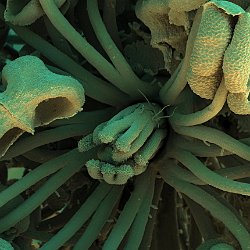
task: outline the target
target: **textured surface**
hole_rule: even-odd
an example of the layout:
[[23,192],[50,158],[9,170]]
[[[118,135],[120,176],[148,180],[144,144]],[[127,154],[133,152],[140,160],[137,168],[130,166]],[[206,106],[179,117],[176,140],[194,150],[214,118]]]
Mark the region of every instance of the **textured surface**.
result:
[[227,15],[219,10],[216,6],[209,4],[205,4],[204,9],[198,33],[194,43],[194,47],[190,61],[190,65],[194,73],[203,76],[211,76],[216,74],[220,70],[223,58],[224,53],[230,41],[232,33],[232,21],[231,16]]
[[0,155],[2,156],[13,143],[17,140],[19,136],[25,132],[34,133],[35,127],[45,125],[57,119],[67,118],[72,116],[83,109],[82,108],[85,101],[84,89],[79,82],[71,77],[55,74],[48,70],[44,64],[39,58],[32,56],[25,56],[8,63],[2,70],[2,80],[6,88],[6,91],[0,93],[0,119],[1,123],[0,132]]
[[228,90],[233,93],[239,93],[247,91],[248,87],[247,86],[250,70],[250,13],[245,13],[240,15],[237,23],[234,30],[234,34],[232,40],[225,53],[223,64],[223,70],[225,78],[225,83]]
[[244,115],[250,115],[250,104],[248,99],[249,93],[250,92],[244,92],[242,93],[229,93],[227,98],[227,102],[230,109],[232,111],[237,114]]
[[128,107],[121,111],[108,121],[103,123],[96,127],[92,134],[89,134],[79,141],[78,148],[80,152],[85,152],[92,148],[99,146],[100,148],[97,153],[98,159],[89,160],[86,165],[88,172],[93,179],[102,179],[110,184],[116,184],[118,185],[125,184],[129,178],[140,174],[146,170],[150,160],[151,160],[162,145],[162,142],[167,135],[167,131],[160,128],[165,126],[165,120],[162,116],[162,109],[156,104],[152,103],[140,103]]

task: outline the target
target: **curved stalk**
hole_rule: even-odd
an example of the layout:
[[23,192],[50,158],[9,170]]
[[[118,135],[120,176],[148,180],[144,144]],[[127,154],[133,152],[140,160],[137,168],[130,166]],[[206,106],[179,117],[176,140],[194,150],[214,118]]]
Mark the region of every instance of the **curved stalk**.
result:
[[0,207],[1,207],[9,201],[11,200],[39,181],[48,176],[54,173],[62,168],[74,159],[78,159],[80,155],[79,154],[78,150],[73,150],[68,153],[42,164],[38,167],[27,174],[7,188],[0,193]]
[[103,21],[106,27],[108,32],[115,43],[117,47],[121,52],[122,50],[122,44],[119,36],[117,24],[116,19],[116,0],[104,0],[103,13]]
[[[152,202],[153,207],[152,205],[150,212],[150,221],[149,219],[145,228],[144,233],[139,249],[145,250],[147,249],[151,249],[151,247],[153,247],[155,227],[157,223],[158,219],[158,212],[159,212],[157,208],[158,208],[161,202],[162,196],[165,195],[164,190],[165,192],[164,185],[165,184],[163,180],[157,178],[155,181],[154,194]],[[174,236],[175,232],[173,229],[173,234]],[[166,245],[168,244],[164,244],[164,248]],[[159,234],[159,238],[161,237]],[[176,243],[176,239],[174,242]],[[173,228],[175,226],[174,224]],[[170,199],[171,200],[172,196]]]
[[64,154],[68,152],[68,150],[54,150],[44,149],[34,148],[36,149],[32,149],[32,150],[25,153],[23,155],[25,158],[33,162],[39,163],[43,163],[47,162]]
[[[172,186],[177,190],[196,202],[209,211],[212,215],[223,223],[232,233],[239,242],[241,246],[241,248],[245,250],[249,250],[250,248],[249,241],[250,243],[250,235],[248,231],[245,227],[233,212],[228,207],[224,205],[207,192],[196,186],[181,180],[177,176],[169,174],[168,169],[164,166],[160,167],[160,172],[165,182]],[[170,167],[172,166],[167,166]]]
[[74,58],[77,58],[77,56],[75,52],[72,49],[70,45],[66,39],[57,31],[46,16],[43,17],[43,18],[46,29],[48,34],[51,39],[52,44],[61,51],[68,56],[74,60]]
[[246,144],[228,135],[223,132],[213,128],[207,127],[202,125],[190,127],[178,126],[173,125],[172,123],[174,131],[182,135],[189,136],[200,140],[204,142],[205,143],[213,143],[217,145],[223,149],[228,151],[239,156],[240,157],[248,161],[250,161],[250,147]]
[[[9,26],[16,32],[18,36],[28,44],[37,50],[52,62],[71,74],[76,78],[81,80],[85,90],[86,90],[86,95],[100,102],[114,106],[123,104],[129,102],[129,96],[119,90],[107,82],[95,76],[78,64],[72,59],[60,51],[48,42],[43,39],[39,36],[28,29],[24,27],[15,26],[8,23]],[[96,91],[97,88],[100,91]]]
[[109,35],[100,15],[98,8],[98,4],[97,0],[87,0],[87,8],[91,24],[100,43],[112,62],[115,66],[117,70],[123,78],[127,86],[126,87],[127,91],[123,90],[124,92],[128,93],[131,97],[136,98],[140,97],[140,91],[144,93],[147,96],[156,96],[158,89],[149,84],[151,83],[144,82],[138,78],[122,54],[119,50],[114,42]]
[[91,221],[81,237],[72,250],[76,250],[89,249],[94,241],[97,239],[99,234],[100,234],[101,230],[109,218],[110,214],[111,214],[114,207],[119,200],[122,191],[124,186],[113,186],[112,190],[110,192],[99,206],[92,218]]
[[200,234],[201,232],[202,237],[204,240],[213,239],[218,237],[218,235],[215,231],[215,229],[211,220],[211,219],[202,207],[191,199],[186,196],[184,196],[184,199],[188,206],[196,224],[199,229]]
[[94,149],[84,154],[78,152],[75,154],[82,157],[74,157],[71,161],[66,163],[65,167],[60,170],[50,178],[32,195],[20,205],[16,208],[8,213],[6,216],[0,219],[0,233],[4,232],[17,223],[23,219],[31,213],[38,207],[52,194],[72,176],[81,169],[84,163],[88,160],[94,157],[96,153]]
[[124,81],[119,73],[112,64],[108,62],[105,58],[88,43],[85,38],[80,35],[62,14],[54,2],[50,0],[40,0],[40,3],[45,13],[51,22],[54,26],[71,44],[88,62],[98,70],[101,75],[102,75],[113,84],[121,90],[128,94],[131,94],[131,92],[126,86]]
[[96,126],[101,123],[109,119],[113,116],[114,116],[117,111],[115,108],[105,108],[105,109],[90,111],[85,111],[81,112],[70,118],[66,119],[62,119],[54,121],[47,126],[52,127],[56,127],[60,126],[76,124],[80,124],[85,127],[86,127],[93,124]]
[[[234,180],[250,177],[250,165],[240,165],[240,166],[225,168],[214,170],[214,172],[223,177]],[[181,167],[176,164],[172,163],[172,167],[168,170],[172,175],[178,174],[178,177],[184,181],[197,185],[206,185],[208,184],[197,177],[191,172]]]
[[130,229],[128,239],[126,245],[124,249],[126,250],[135,249],[139,249],[141,241],[142,241],[145,229],[146,229],[147,221],[148,223],[154,193],[155,182],[156,172],[152,173],[152,174],[150,178],[150,182],[148,184],[147,191],[144,198],[140,208],[132,225]]
[[107,120],[114,114],[115,110],[108,109],[104,110],[78,113],[77,115],[71,118],[55,121],[49,125],[55,126],[56,125],[64,125],[66,126],[61,126],[43,131],[35,134],[35,135],[26,137],[21,139],[14,144],[0,160],[6,160],[17,156],[25,153],[31,150],[40,146],[58,141],[72,137],[77,136],[85,135],[89,133],[99,124]]
[[72,137],[76,136],[80,136],[86,133],[90,133],[91,131],[95,126],[91,126],[95,124],[91,124],[88,128],[87,127],[82,125],[75,124],[71,125],[68,125],[55,128],[47,130],[37,133],[36,134],[32,136],[28,136],[19,140],[8,151],[1,159],[2,160],[10,159],[17,156],[25,153],[33,149],[49,143],[55,142]]
[[[171,85],[170,88],[168,82],[161,88],[160,93],[160,98],[163,104],[166,105],[172,105],[185,87],[187,83],[187,79],[186,79],[188,68],[190,63],[190,59],[192,52],[194,44],[195,39],[198,31],[201,18],[202,14],[202,8],[200,8],[197,12],[189,35],[187,43],[186,48],[185,56],[182,62],[181,68],[174,81]],[[170,80],[172,81],[171,77]]]
[[110,191],[112,186],[104,183],[101,183],[95,190],[84,203],[81,207],[73,216],[65,226],[55,235],[46,243],[39,249],[44,250],[58,249],[78,231],[81,227],[91,216],[97,208],[98,206]]
[[150,176],[152,173],[152,169],[150,169],[136,178],[135,188],[118,219],[109,236],[105,242],[102,249],[105,250],[114,250],[118,249],[119,246],[133,222],[140,207],[146,193],[146,187],[149,181]]
[[220,112],[224,105],[225,104],[228,92],[226,88],[224,83],[224,79],[223,79],[218,89],[212,102],[208,106],[201,110],[190,114],[183,114],[176,112],[169,118],[172,123],[178,126],[191,126],[198,125],[204,123],[208,121],[214,117]]
[[232,153],[225,150],[218,146],[214,144],[206,144],[203,142],[199,140],[192,138],[186,138],[182,136],[178,135],[175,135],[173,142],[172,142],[174,147],[175,146],[177,147],[188,151],[199,157],[220,157],[228,155],[231,155]]
[[224,177],[211,170],[204,165],[201,161],[190,153],[190,152],[179,149],[174,149],[174,150],[170,152],[170,157],[174,158],[180,162],[186,167],[196,176],[204,182],[210,185],[227,192],[236,193],[238,194],[250,196],[250,185],[246,183],[238,182]]

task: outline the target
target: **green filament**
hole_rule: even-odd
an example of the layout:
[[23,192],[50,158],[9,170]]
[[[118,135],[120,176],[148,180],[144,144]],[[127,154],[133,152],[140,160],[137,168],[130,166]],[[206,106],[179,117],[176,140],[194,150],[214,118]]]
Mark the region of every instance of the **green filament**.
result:
[[143,238],[144,232],[149,218],[154,192],[155,180],[155,176],[156,172],[155,172],[151,174],[150,181],[148,185],[147,191],[141,205],[133,223],[130,229],[128,239],[126,245],[124,249],[126,250],[135,249],[139,249],[140,244]]
[[[248,164],[246,165],[242,165],[233,167],[225,168],[214,170],[214,172],[223,177],[234,180],[250,177],[250,165]],[[197,177],[191,172],[177,165],[178,164],[170,163],[169,161],[165,161],[171,164],[171,169],[170,167],[168,171],[173,175],[178,174],[178,177],[184,181],[194,184],[199,185],[206,185],[208,184]]]
[[212,220],[207,213],[204,208],[192,200],[185,196],[184,195],[184,199],[190,209],[190,211],[199,230],[203,239],[205,240],[209,239],[216,238],[218,235],[215,230],[215,228],[212,222]]
[[33,195],[26,200],[14,210],[10,211],[10,213],[4,217],[0,219],[0,233],[1,233],[8,229],[27,216],[32,212],[40,205],[64,183],[72,176],[81,169],[83,164],[89,159],[94,157],[96,151],[88,151],[86,154],[82,155],[77,151],[77,155],[82,157],[75,157],[71,162],[66,164],[65,167],[60,170],[45,182],[41,188],[36,191]]
[[36,183],[46,177],[54,173],[64,167],[68,164],[73,160],[75,159],[79,159],[80,160],[79,154],[76,149],[64,155],[47,162],[41,165],[37,168],[33,170],[19,180],[14,183],[6,189],[1,192],[0,195],[0,207],[7,203],[9,201],[17,196]]
[[218,239],[211,239],[213,240],[208,240],[206,241],[195,250],[235,250],[235,248],[223,242],[222,240]]
[[121,77],[119,73],[112,64],[111,64],[97,51],[86,41],[86,39],[81,36],[61,13],[56,5],[53,1],[42,0],[40,3],[44,11],[48,17],[51,22],[55,27],[72,45],[84,58],[100,72],[103,76],[117,87],[126,93],[130,93],[129,89],[124,86],[124,82]]
[[134,190],[126,204],[115,225],[112,231],[107,239],[104,244],[102,249],[105,250],[117,250],[122,240],[126,234],[132,224],[141,205],[145,195],[147,189],[144,188],[146,187],[149,180],[150,176],[152,173],[152,171],[146,171],[145,173],[137,177]]
[[232,233],[239,242],[242,249],[246,250],[250,249],[250,244],[249,246],[250,239],[250,235],[245,226],[241,223],[237,217],[232,211],[232,210],[227,207],[220,202],[211,195],[202,189],[184,181],[180,180],[177,176],[169,174],[167,169],[162,165],[160,172],[164,180],[170,185],[180,192],[184,194],[196,202],[209,211],[212,215],[223,223]]
[[71,125],[68,125],[55,128],[43,131],[39,133],[37,133],[33,136],[28,136],[19,140],[15,145],[14,144],[2,159],[3,160],[9,159],[25,153],[33,149],[41,146],[47,144],[65,139],[75,136],[79,136],[84,134],[90,132],[89,129],[91,130],[91,126],[88,128],[79,124],[75,124]]
[[[104,103],[112,105],[112,106],[124,104],[129,102],[129,98],[127,95],[111,85],[95,76],[75,62],[75,61],[42,38],[28,29],[24,27],[15,26],[9,23],[7,24],[16,32],[19,37],[34,48],[40,52],[52,62],[71,74],[78,79],[79,79],[84,83],[84,87],[86,94],[94,99]],[[1,17],[2,21],[3,19],[4,6],[0,4],[0,9]],[[97,93],[96,89],[100,90]]]
[[[91,111],[87,111],[81,112],[77,114],[73,117],[66,119],[56,120],[49,124],[50,127],[55,127],[59,126],[77,124],[82,124],[80,125],[86,128],[87,132],[88,131],[95,126],[99,125],[98,124],[103,122],[107,120],[113,116],[116,112],[117,111],[113,108],[106,108],[104,109]],[[91,128],[89,129],[87,130],[87,128]]]
[[91,24],[100,43],[114,65],[123,78],[127,85],[126,91],[123,89],[121,89],[135,99],[139,97],[141,93],[137,90],[141,90],[146,96],[154,96],[157,94],[158,88],[155,87],[139,79],[132,70],[130,66],[108,33],[99,13],[97,0],[87,0],[87,8]]
[[98,206],[110,191],[112,186],[104,183],[101,183],[96,189],[90,196],[77,212],[74,215],[65,226],[42,247],[41,250],[45,250],[58,249],[77,232],[81,227],[91,216],[94,213]]
[[176,149],[174,151],[170,153],[170,155],[179,161],[185,166],[195,175],[199,178],[206,183],[224,191],[250,196],[250,185],[246,183],[243,183],[231,180],[221,176],[208,168],[197,158],[187,151]]
[[170,119],[172,123],[178,126],[191,126],[198,125],[204,123],[208,121],[214,117],[220,112],[224,105],[225,104],[228,92],[226,88],[225,87],[224,81],[222,81],[221,84],[218,89],[213,100],[210,105],[209,105],[202,110],[189,114],[186,115],[175,112],[174,113],[169,119]]
[[246,144],[228,135],[223,132],[216,129],[207,127],[202,125],[198,125],[200,126],[186,127],[182,126],[178,127],[179,126],[173,126],[174,130],[178,133],[182,135],[189,136],[200,140],[204,142],[214,143],[223,149],[228,151],[239,156],[240,157],[248,161],[250,161],[250,147]]
[[89,249],[94,241],[97,239],[99,234],[100,234],[101,230],[107,221],[115,205],[119,199],[120,196],[123,189],[123,186],[113,186],[112,189],[106,197],[99,206],[92,218],[90,223],[79,240],[74,247],[73,250],[76,250]]

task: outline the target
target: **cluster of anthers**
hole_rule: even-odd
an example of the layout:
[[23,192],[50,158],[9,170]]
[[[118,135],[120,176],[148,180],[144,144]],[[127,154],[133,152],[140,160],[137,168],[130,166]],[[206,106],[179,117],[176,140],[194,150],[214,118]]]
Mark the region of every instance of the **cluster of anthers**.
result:
[[248,81],[250,72],[249,55],[250,57],[250,40],[248,35],[250,31],[250,14],[239,6],[233,3],[226,1],[219,1],[215,0],[207,3],[203,6],[203,11],[199,10],[194,22],[193,31],[196,35],[190,59],[190,66],[187,75],[187,80],[192,91],[203,98],[210,99],[215,98],[217,92],[220,92],[220,98],[227,98],[227,102],[230,110],[237,114],[245,115],[250,114],[250,108],[248,99],[249,91]]
[[164,116],[162,116],[162,109],[158,104],[150,103],[139,103],[125,108],[107,122],[103,122],[94,129],[93,133],[89,134],[79,141],[78,147],[80,152],[85,152],[95,147],[98,147],[97,159],[92,159],[86,162],[86,165],[88,172],[93,179],[102,179],[110,184],[125,184],[128,179],[145,171],[149,163],[149,161],[156,153],[162,144],[163,140],[166,136],[166,120]]

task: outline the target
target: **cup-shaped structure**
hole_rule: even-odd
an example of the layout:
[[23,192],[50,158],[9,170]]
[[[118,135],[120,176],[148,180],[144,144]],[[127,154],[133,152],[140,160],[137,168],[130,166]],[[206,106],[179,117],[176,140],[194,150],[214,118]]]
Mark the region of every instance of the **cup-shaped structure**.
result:
[[23,124],[9,113],[3,105],[0,105],[0,152],[0,156],[3,156],[11,145],[25,132],[33,132],[33,130],[28,127],[24,124]]
[[0,94],[0,156],[3,156],[10,146],[25,132],[34,133],[34,128],[43,125],[45,125],[57,119],[67,118],[72,116],[82,109],[85,99],[83,86],[78,81],[69,76],[58,75],[49,71],[42,61],[38,58],[33,56],[23,56],[9,63],[3,68],[2,75],[3,84],[6,86],[6,90]]
[[31,130],[39,126],[48,124],[54,120],[71,117],[81,110],[85,100],[83,87],[78,81],[69,76],[59,75],[50,71],[39,58],[32,56],[23,56],[11,62],[5,66],[2,72],[3,81],[7,86],[6,90],[0,94],[0,102],[14,117]]

